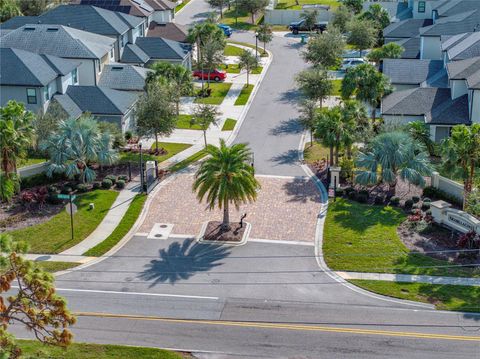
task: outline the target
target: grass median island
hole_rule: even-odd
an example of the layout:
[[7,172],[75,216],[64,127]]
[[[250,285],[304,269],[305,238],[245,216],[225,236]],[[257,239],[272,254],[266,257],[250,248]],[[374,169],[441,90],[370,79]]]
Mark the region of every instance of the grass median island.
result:
[[[155,156],[144,152],[143,157],[144,161],[152,161],[156,160],[160,163],[166,160],[180,152],[190,147],[190,144],[179,143],[159,142],[159,149],[165,149],[167,153],[162,155]],[[139,152],[122,152],[120,155],[120,162],[138,162],[140,157]],[[156,143],[152,144],[152,148],[155,148],[155,144]]]
[[200,126],[196,124],[191,125],[191,121],[193,117],[192,115],[184,114],[180,114],[177,121],[176,126],[177,129],[184,129],[201,130],[201,126]]
[[254,87],[254,85],[250,84],[248,85],[244,85],[239,95],[234,104],[236,106],[242,106],[246,104]]
[[147,198],[147,196],[140,194],[134,197],[130,205],[125,214],[118,225],[112,233],[103,241],[83,254],[83,255],[88,256],[101,256],[107,252],[119,242],[130,230],[133,226],[137,220],[143,208],[145,202]]
[[171,172],[176,172],[181,170],[189,166],[190,165],[206,156],[206,152],[203,150],[201,150],[183,160],[175,164],[167,169]]
[[281,9],[296,10],[302,10],[302,5],[313,4],[326,5],[330,6],[333,10],[337,8],[340,4],[340,1],[336,0],[299,0],[297,6],[297,1],[293,0],[283,0],[279,2],[278,3],[275,8],[277,10]]
[[407,217],[401,209],[387,206],[368,205],[346,200],[338,197],[336,202],[330,201],[324,228],[323,251],[327,265],[333,270],[346,271],[385,273],[397,273],[468,277],[473,276],[478,276],[474,269],[462,267],[444,267],[453,265],[446,261],[436,259],[420,254],[411,253],[401,241],[397,233],[397,228]]
[[[47,221],[36,225],[8,232],[15,240],[22,241],[28,244],[30,253],[43,253],[54,254],[59,253],[77,244],[86,238],[96,229],[108,212],[119,193],[112,190],[96,190],[94,191],[77,195],[77,199],[74,201],[78,208],[78,212],[74,216],[74,240],[72,241],[70,233],[70,215],[64,210]],[[94,203],[95,207],[92,211],[88,208],[90,203]]]
[[333,87],[332,96],[341,96],[341,92],[342,80],[338,79],[334,80],[331,80]]
[[189,0],[184,0],[182,3],[175,7],[175,13],[177,13],[191,1]]
[[79,263],[70,262],[50,261],[39,261],[35,262],[40,268],[46,271],[51,273],[65,270],[70,269],[79,265],[81,264]]
[[328,156],[329,158],[329,149],[325,147],[321,144],[318,142],[313,142],[313,145],[311,142],[307,142],[305,146],[304,153],[304,159],[306,163],[312,164],[323,159],[327,159]]
[[223,131],[233,131],[235,127],[237,121],[236,120],[231,118],[227,118],[223,125],[222,130]]
[[175,352],[153,348],[113,345],[107,345],[80,343],[73,343],[66,349],[53,346],[43,345],[37,341],[25,340],[18,340],[18,343],[23,353],[22,357],[29,358],[69,359],[124,359],[131,358],[154,359],[181,359],[185,357]]
[[480,312],[480,287],[469,286],[451,285],[426,284],[422,283],[408,283],[368,280],[348,280],[353,284],[367,290],[380,294],[396,298],[423,302],[433,304],[440,310],[448,310],[474,312]]
[[[220,105],[223,101],[233,83],[218,82],[220,83],[210,82],[211,95],[208,97],[197,97],[194,102],[197,103],[215,105]],[[205,87],[207,88],[209,84],[205,83]]]
[[224,50],[224,56],[240,56],[243,54],[244,50],[244,49],[241,48],[227,43],[227,44]]

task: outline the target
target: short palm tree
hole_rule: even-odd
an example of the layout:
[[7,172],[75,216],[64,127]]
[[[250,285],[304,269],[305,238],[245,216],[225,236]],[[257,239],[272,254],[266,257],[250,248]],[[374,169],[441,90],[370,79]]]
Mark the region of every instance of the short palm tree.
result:
[[71,119],[60,122],[58,131],[47,139],[40,147],[48,152],[50,159],[50,163],[47,170],[47,175],[51,176],[55,173],[65,173],[66,177],[73,178],[78,176],[82,183],[91,182],[95,179],[96,173],[90,166],[95,162],[101,165],[107,165],[111,164],[116,160],[117,156],[116,152],[111,148],[112,140],[111,135],[99,131],[97,123],[93,118],[84,116],[77,120]]
[[416,140],[423,144],[432,156],[435,152],[435,144],[432,140],[430,136],[430,131],[428,126],[422,121],[414,121],[407,124],[407,130],[411,137]]
[[229,211],[229,205],[233,204],[238,208],[241,203],[252,202],[256,200],[257,196],[257,190],[260,186],[258,182],[255,178],[253,169],[249,162],[251,156],[251,152],[246,144],[235,144],[230,147],[226,145],[224,140],[220,140],[220,146],[207,145],[206,152],[210,157],[202,163],[195,176],[195,180],[193,186],[193,190],[197,192],[197,197],[201,202],[205,197],[210,209],[217,207],[223,210],[222,230],[227,231],[230,229]]
[[356,162],[356,166],[361,169],[357,170],[356,178],[356,182],[363,185],[373,185],[381,182],[389,184],[391,193],[394,191],[399,177],[406,182],[423,187],[425,184],[424,176],[430,176],[432,172],[432,167],[429,160],[428,154],[422,144],[412,138],[407,134],[403,132],[388,132],[380,135],[373,139],[366,152],[359,152]]

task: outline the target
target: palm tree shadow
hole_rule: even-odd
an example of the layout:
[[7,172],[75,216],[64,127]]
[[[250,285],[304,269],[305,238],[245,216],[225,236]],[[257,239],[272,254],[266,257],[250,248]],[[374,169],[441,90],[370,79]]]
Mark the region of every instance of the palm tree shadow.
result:
[[304,203],[311,202],[322,203],[322,198],[320,193],[312,183],[309,182],[312,181],[308,178],[296,178],[291,181],[284,184],[283,187],[289,197],[289,202],[299,202]]
[[298,150],[295,150],[291,149],[283,153],[277,155],[271,158],[272,161],[277,163],[278,165],[293,164],[297,163],[298,161]]
[[271,129],[270,132],[271,135],[278,136],[292,134],[298,134],[303,132],[302,126],[300,124],[297,118],[291,118],[290,119],[281,121],[279,125],[274,128]]
[[221,245],[213,244],[199,243],[192,239],[185,239],[183,243],[177,242],[170,244],[168,248],[159,251],[159,259],[155,259],[145,266],[146,268],[143,272],[139,274],[139,278],[143,280],[152,281],[149,287],[151,288],[160,283],[167,282],[173,284],[178,281],[188,279],[198,272],[208,271],[213,268],[222,264],[220,261],[231,254],[229,248]]

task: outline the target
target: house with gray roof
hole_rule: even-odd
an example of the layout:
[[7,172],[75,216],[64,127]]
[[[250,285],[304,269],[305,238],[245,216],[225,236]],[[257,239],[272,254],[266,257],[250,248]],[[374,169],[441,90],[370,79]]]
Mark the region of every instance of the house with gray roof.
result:
[[120,91],[105,87],[89,86],[69,86],[65,94],[58,94],[53,97],[62,107],[67,112],[71,118],[77,118],[83,113],[89,113],[99,121],[104,121],[113,123],[119,126],[123,132],[134,129],[135,124],[134,111],[134,107],[139,97],[138,93],[130,91]]
[[36,24],[34,25],[25,25],[0,37],[0,48],[14,48],[32,52],[39,54],[51,55],[65,59],[77,60],[81,63],[78,69],[80,85],[96,85],[103,66],[113,60],[113,48],[115,39],[80,30],[59,25],[54,25]]
[[36,17],[15,17],[1,25],[3,29],[15,29],[23,26],[27,24],[41,24],[62,25],[99,35],[107,36],[114,39],[114,51],[112,54],[114,61],[118,61],[122,55],[124,47],[129,43],[134,43],[137,37],[144,36],[148,30],[148,26],[144,18],[129,15],[121,12],[109,10],[89,5],[60,5]]
[[430,19],[406,19],[406,20],[395,22],[393,22],[389,25],[383,29],[383,35],[385,39],[385,42],[389,42],[407,39],[418,36],[422,27],[433,25],[433,21]]
[[185,66],[186,68],[191,69],[192,65],[191,45],[158,37],[139,37],[134,45],[129,47],[129,52],[124,54],[120,62],[142,65],[138,60],[148,58],[148,60],[143,63],[148,65],[158,61],[164,61]]
[[13,48],[2,48],[0,52],[0,106],[4,106],[8,101],[13,100],[24,103],[27,109],[35,113],[43,113],[47,108],[52,97],[57,93],[62,94],[67,91],[68,86],[78,85],[79,81],[79,76],[78,69],[82,63],[73,59],[65,59],[50,55],[35,53]]
[[466,33],[450,36],[442,37],[442,44],[441,44],[443,55],[443,61],[446,63],[453,61],[463,60],[468,59],[474,57],[480,56],[480,32],[474,32],[472,33]]
[[163,24],[161,23],[151,22],[149,28],[148,32],[147,37],[158,37],[179,42],[184,43],[188,43],[188,29],[186,26],[177,24],[172,22]]
[[[406,59],[384,59],[383,64],[383,73],[390,78],[391,83],[396,91],[411,89],[419,87],[425,87],[426,84],[433,79],[439,76],[444,68],[443,60],[428,60]],[[446,83],[444,87],[448,87],[448,83]]]
[[117,90],[142,92],[144,91],[146,79],[149,73],[153,73],[153,70],[142,67],[119,63],[117,64],[112,64],[105,66],[105,67],[100,78],[98,86],[105,87]]

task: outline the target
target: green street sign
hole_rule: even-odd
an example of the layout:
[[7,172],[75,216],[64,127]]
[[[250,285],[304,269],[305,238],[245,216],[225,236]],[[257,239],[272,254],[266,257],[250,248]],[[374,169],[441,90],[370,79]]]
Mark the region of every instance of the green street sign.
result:
[[72,202],[73,201],[76,199],[76,195],[71,195],[71,196],[67,194],[59,194],[58,193],[57,198],[61,199],[68,200],[71,198]]

